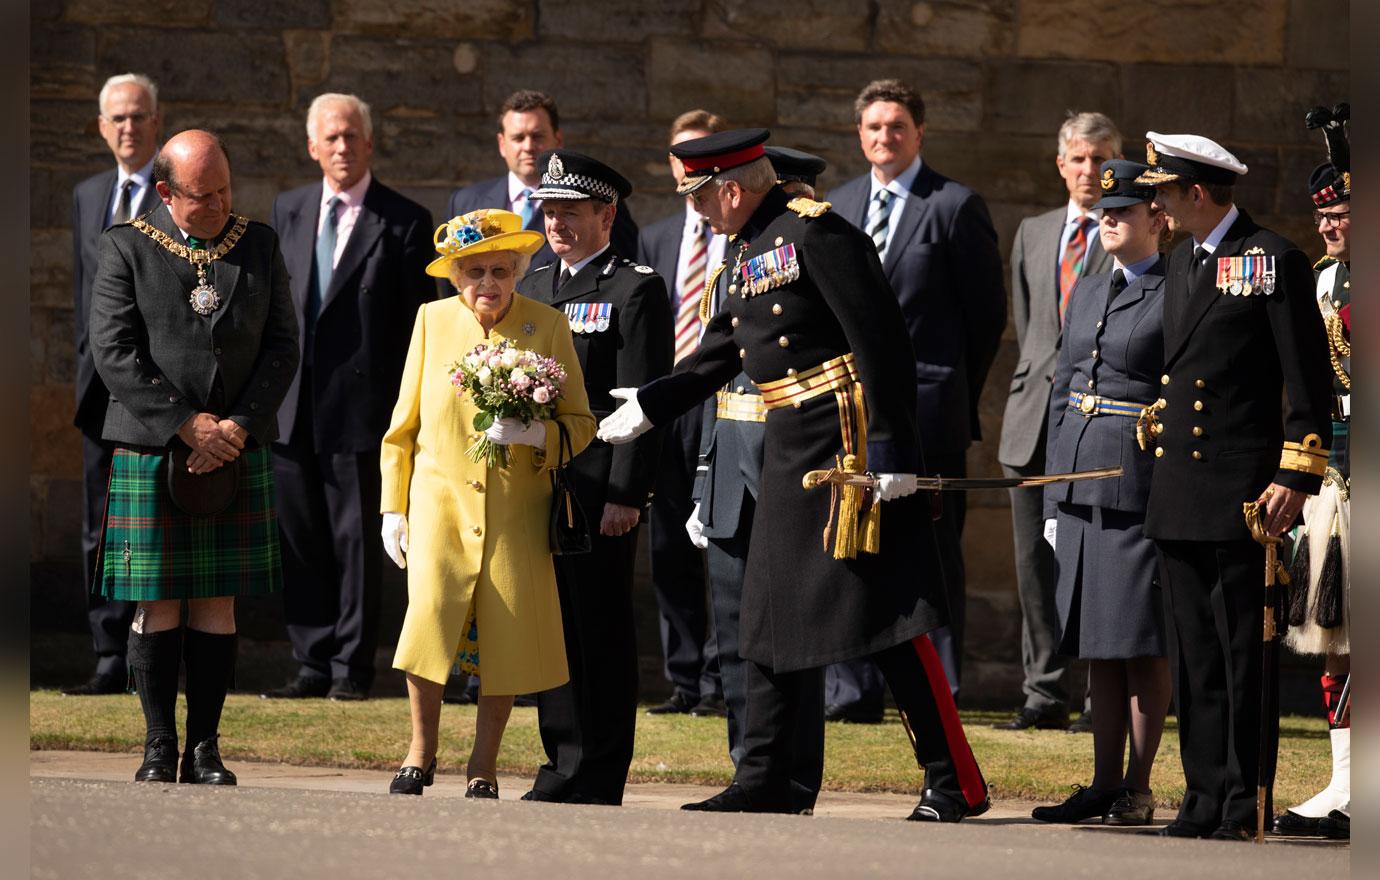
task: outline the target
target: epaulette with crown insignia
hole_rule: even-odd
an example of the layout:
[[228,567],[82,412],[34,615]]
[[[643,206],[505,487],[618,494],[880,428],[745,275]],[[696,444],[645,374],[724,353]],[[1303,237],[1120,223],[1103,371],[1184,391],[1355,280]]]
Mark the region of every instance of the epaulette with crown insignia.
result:
[[788,209],[804,217],[819,217],[831,209],[831,203],[818,201],[803,196],[799,196],[790,200],[787,205]]

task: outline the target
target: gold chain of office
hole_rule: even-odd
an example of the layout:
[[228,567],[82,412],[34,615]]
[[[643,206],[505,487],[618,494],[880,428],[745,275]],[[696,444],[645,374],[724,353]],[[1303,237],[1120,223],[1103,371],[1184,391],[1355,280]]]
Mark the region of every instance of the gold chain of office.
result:
[[212,314],[221,304],[219,296],[207,278],[206,267],[230,252],[246,230],[248,221],[245,217],[231,214],[235,225],[215,249],[191,248],[176,241],[166,233],[137,218],[131,224],[173,254],[187,260],[196,269],[198,280],[189,297],[189,301],[194,311],[203,316]]

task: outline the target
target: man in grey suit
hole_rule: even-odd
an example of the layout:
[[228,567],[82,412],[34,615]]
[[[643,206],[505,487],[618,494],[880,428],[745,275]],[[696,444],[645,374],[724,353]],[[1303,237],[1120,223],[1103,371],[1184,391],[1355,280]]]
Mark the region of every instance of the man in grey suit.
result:
[[83,469],[82,549],[89,622],[97,664],[91,677],[86,683],[63,690],[68,695],[118,694],[126,689],[126,635],[135,611],[133,602],[108,601],[90,590],[105,508],[111,453],[109,444],[102,440],[108,392],[95,367],[88,340],[88,323],[92,282],[97,270],[99,236],[107,227],[140,216],[161,204],[152,180],[153,159],[157,151],[160,120],[157,107],[157,86],[145,76],[129,73],[110,77],[100,91],[98,126],[115,159],[116,166],[84,180],[74,188],[72,214],[75,349],[76,355],[76,405],[74,423],[82,433]]
[[[1102,162],[1121,155],[1122,138],[1114,123],[1100,112],[1071,113],[1059,130],[1056,166],[1070,196],[1066,205],[1022,221],[1016,233],[1011,254],[1012,306],[1020,353],[1005,408],[998,457],[1008,477],[1045,474],[1046,421],[1065,307],[1079,277],[1111,271],[1111,258],[1101,247],[1097,233],[1099,213],[1093,206],[1101,196],[1099,173]],[[1028,488],[1010,490],[1018,593],[1022,614],[1022,651],[1024,704],[1011,720],[993,725],[999,729],[1068,728],[1067,660],[1058,656],[1059,623],[1055,600],[1056,575],[1053,551],[1044,539],[1041,490]]]

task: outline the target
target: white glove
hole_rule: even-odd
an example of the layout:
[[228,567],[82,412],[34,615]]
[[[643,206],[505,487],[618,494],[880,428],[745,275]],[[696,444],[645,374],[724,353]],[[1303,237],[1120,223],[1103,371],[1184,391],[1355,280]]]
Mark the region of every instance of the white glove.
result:
[[702,536],[704,526],[699,517],[700,505],[697,501],[690,517],[686,522],[685,526],[692,545],[701,550],[706,549],[708,545],[708,539]]
[[1044,521],[1043,536],[1052,549],[1056,549],[1057,525],[1057,519],[1051,518]]
[[409,532],[407,519],[404,514],[393,512],[387,512],[382,514],[382,537],[385,550],[390,559],[401,569],[406,569],[406,554],[409,547]]
[[611,396],[625,401],[617,410],[602,420],[597,431],[598,438],[615,445],[629,442],[652,428],[652,423],[646,418],[638,401],[636,388],[615,388],[610,391]]
[[514,416],[497,419],[486,431],[486,435],[492,443],[503,445],[524,444],[539,448],[545,448],[546,429],[543,421],[533,421],[529,425]]
[[916,492],[918,488],[917,476],[913,474],[882,473],[877,475],[877,496],[880,501],[889,501],[910,495]]

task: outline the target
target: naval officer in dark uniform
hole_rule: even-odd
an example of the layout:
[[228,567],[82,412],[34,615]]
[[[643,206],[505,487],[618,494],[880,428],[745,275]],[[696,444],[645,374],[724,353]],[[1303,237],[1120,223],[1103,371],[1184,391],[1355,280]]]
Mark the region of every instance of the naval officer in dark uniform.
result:
[[1165,362],[1156,409],[1160,425],[1144,533],[1156,541],[1171,644],[1171,661],[1187,790],[1176,820],[1163,830],[1167,836],[1243,840],[1254,836],[1260,725],[1279,723],[1260,714],[1263,548],[1249,535],[1242,504],[1264,500],[1262,523],[1271,535],[1279,535],[1297,518],[1306,496],[1319,491],[1330,442],[1330,368],[1308,260],[1292,242],[1258,225],[1233,203],[1232,186],[1248,168],[1219,144],[1197,135],[1161,135],[1148,131],[1147,170],[1136,182],[1157,187],[1155,202],[1188,237],[1170,254],[1166,271],[1164,325]]
[[[538,695],[539,725],[547,759],[525,799],[557,802],[620,804],[633,751],[638,679],[632,596],[638,525],[651,496],[660,448],[660,434],[654,432],[621,449],[595,440],[570,465],[577,497],[589,521],[594,546],[589,554],[557,557],[557,577],[571,682]],[[519,282],[518,293],[567,312],[592,411],[600,417],[614,410],[610,389],[643,384],[670,371],[672,360],[672,318],[664,281],[651,268],[633,263],[610,246],[610,231],[632,184],[602,161],[560,148],[540,157],[541,185],[531,197],[541,201],[547,239],[557,262],[533,270]]]
[[[794,739],[808,690],[818,688],[820,666],[870,655],[884,672],[925,773],[924,794],[910,819],[954,822],[988,809],[987,788],[963,733],[938,656],[926,634],[947,621],[944,587],[928,497],[914,497],[921,457],[915,415],[916,384],[913,356],[899,308],[869,238],[819,202],[792,199],[779,185],[762,146],[769,132],[750,128],[683,142],[671,149],[688,171],[677,192],[690,195],[716,231],[737,236],[729,249],[727,304],[709,323],[698,350],[670,376],[639,388],[614,389],[626,402],[600,426],[602,439],[623,443],[699,404],[743,371],[761,390],[766,413],[763,469],[740,612],[747,699],[745,752],[726,791],[685,808],[710,811],[793,812],[790,776],[796,767]],[[836,467],[844,475],[876,474],[875,488],[834,484],[808,491],[801,483],[806,471]]]

